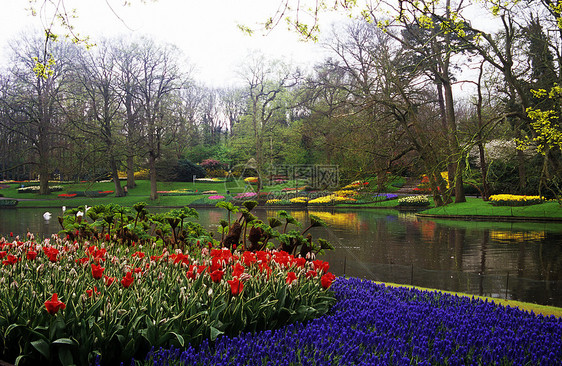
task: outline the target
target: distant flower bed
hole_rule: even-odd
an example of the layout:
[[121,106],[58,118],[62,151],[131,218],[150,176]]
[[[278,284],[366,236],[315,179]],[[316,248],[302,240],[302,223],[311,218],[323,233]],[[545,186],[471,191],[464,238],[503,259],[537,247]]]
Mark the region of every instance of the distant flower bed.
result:
[[61,193],[63,194],[59,194],[58,197],[65,198],[72,198],[77,196],[76,193],[71,193],[73,194],[67,193]]
[[179,189],[180,190],[162,191],[158,191],[157,193],[162,196],[185,196],[194,195],[198,194],[197,190]]
[[225,201],[230,201],[232,198],[229,196],[215,194],[213,195],[204,197],[197,199],[190,203],[190,205],[195,205],[193,206],[202,205],[210,205],[214,206],[218,203],[216,202]]
[[233,199],[238,200],[244,200],[256,197],[258,193],[254,192],[245,192],[243,193],[238,193],[235,197],[234,195]]
[[369,182],[358,180],[359,181],[355,181],[350,184],[347,185],[343,187],[342,186],[342,190],[357,190],[365,187],[369,185]]
[[341,196],[339,196],[335,194],[325,196],[316,198],[309,201],[307,202],[310,204],[327,204],[340,203],[344,203],[355,202],[356,200],[352,198]]
[[419,196],[409,196],[398,199],[398,205],[401,206],[427,206],[431,203],[430,202],[427,196],[421,195],[417,195]]
[[305,324],[299,323],[286,326],[281,329],[242,334],[236,337],[219,337],[215,343],[205,342],[199,347],[188,345],[182,349],[154,349],[148,356],[144,365],[175,365],[180,364],[191,365],[222,365],[226,364],[261,365],[267,359],[269,364],[282,365],[309,364],[314,365],[556,365],[562,357],[562,323],[559,318],[542,316],[482,300],[414,289],[394,288],[355,278],[337,278],[330,288],[335,294],[337,302],[329,313]]
[[[28,187],[19,188],[17,189],[18,193],[37,193],[40,191],[40,187],[38,186],[26,186]],[[55,192],[64,190],[62,186],[50,186],[49,188],[50,192]]]
[[305,197],[294,197],[296,198],[292,198],[289,200],[291,203],[298,204],[306,204],[308,201],[309,200]]
[[275,205],[284,206],[291,205],[291,201],[287,199],[271,199],[266,201],[266,205]]
[[257,184],[258,182],[258,177],[248,177],[244,179],[245,182],[249,184]]
[[544,202],[544,197],[538,196],[515,195],[507,194],[499,194],[497,195],[493,195],[489,197],[490,202],[495,206],[525,206],[530,205],[539,204]]
[[396,199],[398,198],[398,195],[389,193],[384,193],[386,194],[378,194],[373,197],[375,201],[375,202],[386,201]]
[[[84,197],[95,198],[104,197],[110,194],[114,193],[114,191],[107,190],[109,191],[69,191],[66,197]],[[72,195],[74,196],[69,196]]]
[[196,178],[195,181],[199,182],[216,183],[223,183],[227,181],[225,179],[215,178]]

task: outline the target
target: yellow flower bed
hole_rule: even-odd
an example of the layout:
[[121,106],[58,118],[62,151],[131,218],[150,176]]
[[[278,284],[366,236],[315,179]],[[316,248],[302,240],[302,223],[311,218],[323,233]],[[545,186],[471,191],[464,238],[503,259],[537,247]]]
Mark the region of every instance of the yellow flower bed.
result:
[[289,200],[292,203],[307,203],[307,201],[308,201],[306,197],[296,197]]
[[281,201],[280,199],[270,199],[266,201],[266,204],[273,204],[277,203]]
[[334,194],[326,196],[310,200],[308,203],[313,204],[323,204],[335,202],[335,203],[339,203],[352,201],[356,201],[355,199],[346,197],[338,196]]
[[370,183],[362,181],[358,180],[360,181],[355,181],[343,187],[342,190],[356,190],[364,187],[368,185]]
[[543,203],[545,197],[537,196],[516,195],[506,194],[500,194],[496,195],[493,195],[489,197],[491,203],[496,206],[522,206],[538,204]]
[[334,192],[334,195],[344,197],[352,197],[358,194],[357,193],[357,192],[353,190],[340,190]]

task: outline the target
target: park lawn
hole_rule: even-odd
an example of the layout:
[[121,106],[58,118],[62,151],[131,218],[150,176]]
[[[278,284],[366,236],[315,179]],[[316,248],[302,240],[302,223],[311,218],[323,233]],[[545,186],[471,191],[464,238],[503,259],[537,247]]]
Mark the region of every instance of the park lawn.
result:
[[455,203],[440,207],[431,208],[420,212],[421,215],[452,216],[481,216],[504,217],[517,217],[540,218],[551,218],[562,219],[562,205],[555,201],[552,201],[535,205],[514,207],[506,206],[494,206],[490,203],[478,198],[468,197],[466,202],[460,203]]
[[[67,193],[75,191],[113,191],[115,186],[113,182],[100,182],[52,183],[52,185],[58,185],[63,186],[63,190],[58,192],[54,192],[47,196],[43,196],[35,193],[17,193],[20,184],[11,183],[9,188],[3,188],[0,192],[3,196],[20,200],[17,207],[59,207],[63,206],[72,207],[77,207],[83,205],[89,205],[89,206],[113,203],[123,206],[132,206],[138,202],[146,202],[148,206],[166,206],[183,207],[204,196],[202,192],[209,191],[216,191],[224,195],[227,189],[224,183],[200,182],[158,182],[157,187],[158,192],[186,189],[191,190],[197,190],[197,194],[178,196],[167,196],[160,194],[157,200],[150,201],[150,182],[147,180],[136,180],[137,186],[129,191],[126,197],[117,197],[112,193],[104,197],[89,198],[87,197],[78,197],[70,198],[58,197],[62,193]],[[30,183],[23,183],[29,186]]]

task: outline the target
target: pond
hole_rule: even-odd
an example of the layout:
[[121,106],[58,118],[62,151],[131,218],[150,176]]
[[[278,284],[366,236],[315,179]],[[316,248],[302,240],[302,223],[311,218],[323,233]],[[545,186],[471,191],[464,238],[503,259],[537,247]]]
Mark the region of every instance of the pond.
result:
[[[331,271],[336,274],[381,281],[412,285],[493,297],[518,300],[562,307],[562,223],[516,223],[445,220],[418,218],[412,213],[405,213],[394,210],[364,210],[339,209],[335,210],[305,210],[289,211],[300,221],[307,222],[309,214],[317,215],[330,225],[326,228],[315,228],[312,232],[314,238],[322,237],[330,241],[335,247],[335,251],[326,254],[321,258],[330,262]],[[49,209],[53,214],[50,220],[43,219],[44,209],[19,208],[0,210],[0,234],[24,235],[29,230],[41,237],[57,232],[60,228],[56,217],[61,214],[61,210]],[[199,223],[216,233],[219,221],[227,217],[224,209],[198,209],[200,214]],[[262,218],[276,215],[274,210],[257,210],[256,215]]]

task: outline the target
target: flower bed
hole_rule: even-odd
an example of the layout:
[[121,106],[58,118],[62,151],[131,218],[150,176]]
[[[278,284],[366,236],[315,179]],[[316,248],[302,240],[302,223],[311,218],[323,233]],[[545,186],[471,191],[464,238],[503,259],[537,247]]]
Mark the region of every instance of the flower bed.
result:
[[363,188],[369,185],[369,182],[358,180],[359,181],[355,181],[343,187],[342,186],[342,190],[358,190]]
[[348,203],[355,202],[356,200],[352,198],[341,196],[339,196],[335,194],[330,194],[332,195],[329,195],[313,199],[308,201],[308,204],[321,204],[319,205],[325,204]]
[[243,193],[239,193],[232,198],[235,200],[246,200],[254,198],[258,195],[257,194],[256,192],[245,192]]
[[104,197],[110,194],[114,193],[114,191],[108,191],[69,191],[66,197],[82,197],[95,198]]
[[499,194],[497,195],[493,195],[489,197],[490,203],[495,206],[525,206],[530,205],[539,204],[544,202],[544,197],[538,196],[515,195],[507,194]]
[[177,189],[179,190],[163,191],[157,191],[158,195],[163,196],[187,196],[200,194],[196,191],[198,190],[182,189]]
[[188,346],[182,349],[156,349],[150,353],[144,365],[261,365],[265,364],[286,365],[516,365],[557,365],[562,357],[562,319],[539,316],[513,308],[500,306],[486,301],[412,289],[387,287],[364,280],[337,278],[331,288],[336,295],[337,303],[328,314],[305,324],[299,323],[287,326],[277,330],[243,334],[237,337],[220,337],[216,343],[204,342],[200,347]]
[[328,262],[307,260],[279,251],[233,252],[227,249],[195,249],[189,253],[178,249],[171,251],[153,246],[130,248],[111,242],[100,242],[97,246],[85,241],[72,241],[55,236],[38,243],[30,237],[25,241],[0,239],[0,250],[0,359],[11,362],[17,360],[30,364],[48,364],[47,360],[59,360],[64,364],[90,364],[101,354],[101,363],[117,363],[148,352],[151,346],[160,347],[195,345],[208,340],[214,341],[221,334],[235,336],[241,332],[272,329],[297,321],[305,322],[326,313],[335,300],[328,289],[334,278],[328,271]]
[[215,178],[197,178],[194,180],[198,182],[213,183],[223,183],[227,181],[225,179]]
[[[18,193],[39,193],[40,189],[40,187],[38,186],[29,186],[25,187],[19,188],[17,190]],[[62,186],[50,186],[49,188],[50,192],[55,192],[64,190]]]
[[373,197],[373,198],[375,202],[379,202],[391,200],[399,198],[398,197],[398,195],[389,193],[386,193],[382,194],[378,194],[374,196]]
[[430,202],[427,196],[423,195],[419,195],[415,196],[411,196],[403,197],[398,199],[398,205],[401,206],[418,206],[422,207],[430,205]]

